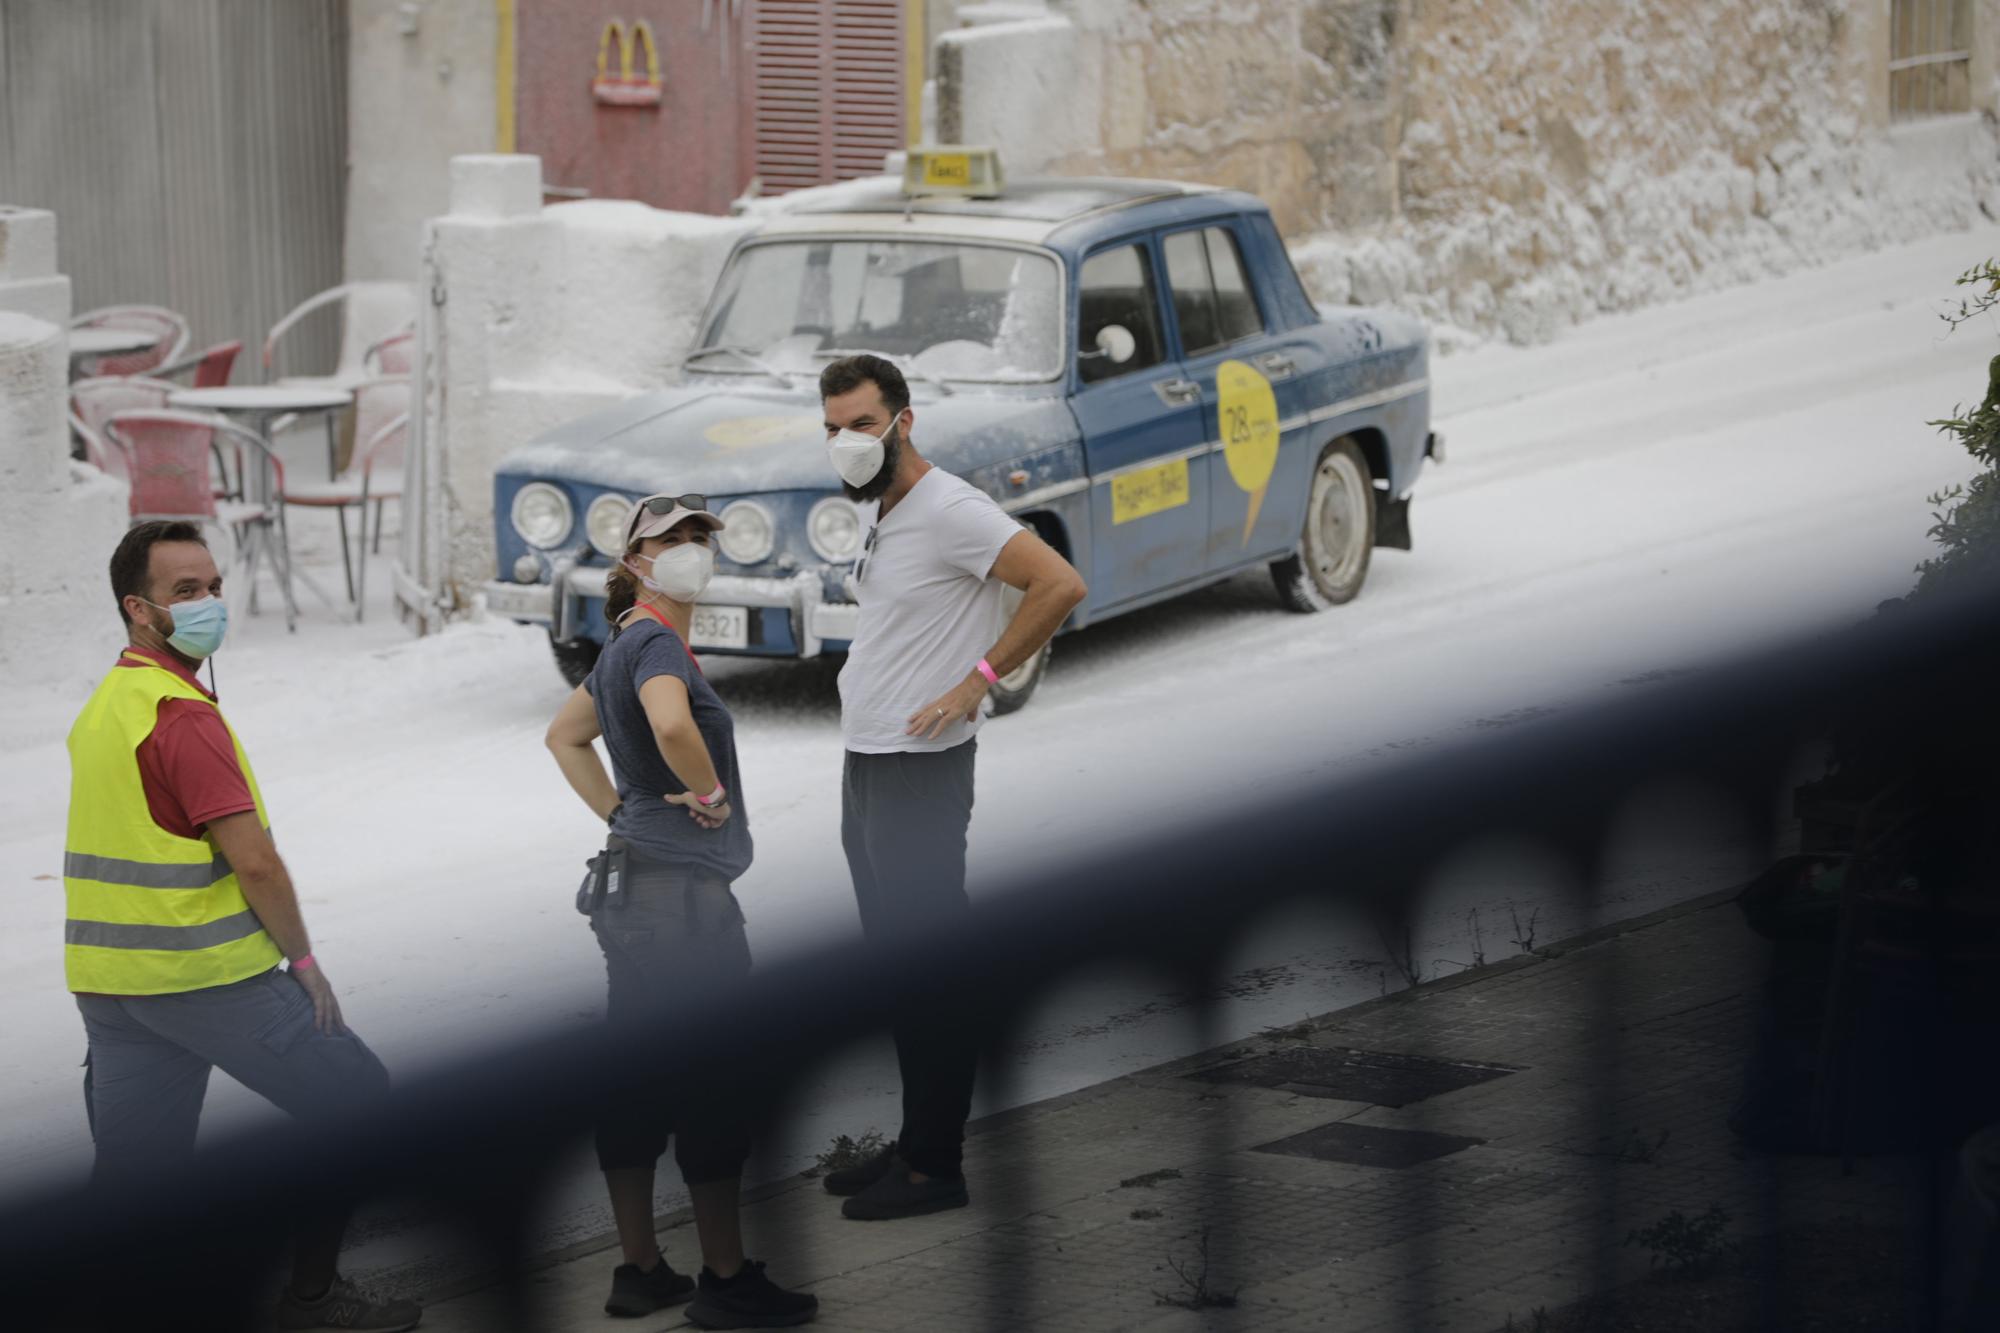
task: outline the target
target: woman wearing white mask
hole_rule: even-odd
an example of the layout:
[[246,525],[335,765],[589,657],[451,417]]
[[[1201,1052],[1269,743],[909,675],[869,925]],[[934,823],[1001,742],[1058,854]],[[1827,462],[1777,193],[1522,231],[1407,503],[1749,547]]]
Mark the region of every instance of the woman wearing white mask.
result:
[[[692,612],[713,571],[712,534],[724,526],[701,497],[656,495],[639,502],[627,523],[623,558],[606,579],[614,634],[588,679],[566,701],[549,728],[547,742],[572,789],[610,828],[605,874],[587,878],[579,897],[608,964],[608,1018],[615,1031],[690,988],[738,979],[751,968],[743,918],[730,886],[751,864],[753,849],[740,789],[732,719],[687,646]],[[812,1319],[817,1299],[778,1288],[743,1254],[738,1209],[739,1176],[749,1149],[746,1116],[709,1088],[683,1096],[670,1090],[622,1099],[602,1111],[596,1137],[623,1252],[605,1308],[614,1315],[639,1316],[693,1296],[688,1318],[705,1328],[774,1327]],[[690,1195],[703,1261],[699,1284],[669,1267],[656,1244],[653,1192],[656,1164],[670,1138]],[[607,775],[592,743],[602,735],[617,781]],[[647,1034],[633,1027],[634,1059],[642,1058]]]

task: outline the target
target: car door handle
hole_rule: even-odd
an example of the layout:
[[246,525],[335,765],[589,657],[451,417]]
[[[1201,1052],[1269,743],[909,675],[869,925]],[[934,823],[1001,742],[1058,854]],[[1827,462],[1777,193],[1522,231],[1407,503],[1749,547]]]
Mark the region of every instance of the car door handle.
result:
[[1257,365],[1272,379],[1282,379],[1289,378],[1297,372],[1297,365],[1289,356],[1281,352],[1271,352],[1256,358]]
[[1202,393],[1201,385],[1197,382],[1185,379],[1174,379],[1154,383],[1154,390],[1166,405],[1176,407],[1185,406],[1200,400]]

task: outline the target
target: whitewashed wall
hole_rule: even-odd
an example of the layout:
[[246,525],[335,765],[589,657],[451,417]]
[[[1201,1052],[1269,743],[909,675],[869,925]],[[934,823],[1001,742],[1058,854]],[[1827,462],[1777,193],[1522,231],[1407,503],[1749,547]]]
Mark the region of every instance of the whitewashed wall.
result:
[[0,674],[15,682],[64,684],[79,698],[97,682],[125,640],[108,579],[108,560],[126,526],[127,488],[91,468],[70,461],[65,411],[71,285],[56,267],[57,219],[48,211],[0,207]]
[[474,585],[494,576],[492,475],[506,453],[556,424],[668,383],[691,344],[712,286],[733,243],[751,224],[741,219],[669,212],[626,201],[583,201],[542,207],[540,159],[524,155],[469,155],[451,162],[451,210],[429,224],[425,243],[424,400],[419,442],[421,479],[408,522],[401,586],[403,601],[421,606],[432,619],[468,608]]

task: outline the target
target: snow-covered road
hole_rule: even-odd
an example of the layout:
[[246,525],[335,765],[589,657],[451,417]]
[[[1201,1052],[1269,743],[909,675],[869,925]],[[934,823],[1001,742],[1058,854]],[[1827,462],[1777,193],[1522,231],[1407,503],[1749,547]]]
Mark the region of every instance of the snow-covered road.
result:
[[[1980,392],[1995,329],[1973,324],[1948,337],[1937,316],[1956,273],[2000,250],[2000,230],[1988,228],[1588,326],[1545,348],[1485,348],[1435,362],[1436,409],[1451,455],[1418,486],[1414,553],[1378,552],[1366,592],[1354,605],[1312,618],[1280,612],[1263,576],[1248,577],[1066,637],[1031,708],[984,733],[971,855],[976,890],[1086,842],[1129,835],[1208,809],[1211,791],[1274,789],[1623,689],[1778,634],[1853,618],[1906,588],[1927,547],[1927,494],[1970,473],[1970,460],[1923,424]],[[412,642],[379,603],[364,626],[337,623],[311,604],[294,637],[276,616],[238,617],[220,664],[223,704],[253,756],[322,957],[355,1025],[397,1069],[593,1013],[603,987],[600,959],[568,900],[598,831],[541,748],[541,730],[564,694],[538,631],[487,623]],[[68,772],[61,737],[90,682],[16,695],[0,726],[0,1180],[78,1171],[89,1150],[77,1091],[83,1033],[62,983],[60,857]],[[716,662],[711,672],[734,706],[760,855],[739,887],[756,950],[767,956],[856,930],[838,843],[839,744],[831,665]],[[1045,1006],[1016,1095],[1045,1095],[1181,1053],[1191,1039],[1178,1005],[1143,977],[1084,978]],[[1384,985],[1379,944],[1363,930],[1302,939],[1279,928],[1246,945],[1223,1022],[1229,1036],[1375,994]],[[1633,854],[1602,912],[1624,916],[1723,884],[1757,849],[1664,838],[1674,858]],[[892,1086],[873,1050],[827,1070],[818,1110],[775,1161],[787,1166],[833,1131],[891,1127]],[[1536,885],[1485,867],[1438,907],[1418,957],[1465,959],[1464,906],[1532,902]],[[572,1237],[605,1226],[582,1166],[549,1237]],[[259,1112],[250,1096],[217,1079],[208,1132]],[[1544,942],[1589,920],[1551,903],[1537,927]],[[1509,930],[1488,926],[1487,951],[1504,954]],[[107,596],[105,663],[118,643]]]

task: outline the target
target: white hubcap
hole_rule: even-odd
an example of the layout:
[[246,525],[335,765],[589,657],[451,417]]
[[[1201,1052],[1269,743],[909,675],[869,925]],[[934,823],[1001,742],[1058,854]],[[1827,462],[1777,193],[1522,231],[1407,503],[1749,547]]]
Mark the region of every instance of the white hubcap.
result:
[[1365,555],[1366,515],[1361,506],[1368,501],[1369,486],[1350,458],[1343,454],[1334,454],[1321,461],[1315,475],[1308,519],[1308,555],[1323,587],[1342,588],[1353,580]]

